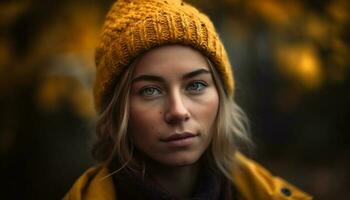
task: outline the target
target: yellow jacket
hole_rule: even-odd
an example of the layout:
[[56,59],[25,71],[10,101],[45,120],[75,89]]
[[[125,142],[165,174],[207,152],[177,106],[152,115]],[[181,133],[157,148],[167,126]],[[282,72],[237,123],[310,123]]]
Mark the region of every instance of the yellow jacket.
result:
[[[275,200],[311,200],[312,197],[280,178],[272,175],[265,169],[255,162],[245,157],[245,156],[237,152],[236,157],[238,164],[231,173],[234,174],[235,185],[237,188],[240,198],[244,200],[264,200],[268,199]],[[65,195],[64,200],[116,200],[116,192],[113,184],[113,180],[110,178],[102,179],[110,173],[106,167],[92,167],[85,172],[74,184],[70,191]]]

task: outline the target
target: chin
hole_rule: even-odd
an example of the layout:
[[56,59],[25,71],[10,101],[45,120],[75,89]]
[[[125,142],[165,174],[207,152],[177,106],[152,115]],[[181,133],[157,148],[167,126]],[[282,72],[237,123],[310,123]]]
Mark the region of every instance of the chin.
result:
[[159,159],[158,162],[164,165],[170,166],[173,167],[179,167],[186,166],[194,164],[200,159],[201,155],[202,154],[198,155],[197,154],[195,155],[183,155],[169,156],[168,158],[164,159]]

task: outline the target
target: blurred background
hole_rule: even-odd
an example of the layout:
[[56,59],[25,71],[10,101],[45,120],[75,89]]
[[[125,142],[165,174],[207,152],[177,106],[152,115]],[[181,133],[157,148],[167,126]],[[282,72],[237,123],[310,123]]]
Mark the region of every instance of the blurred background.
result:
[[[313,1],[291,0],[226,0],[214,1],[206,0],[189,2],[208,14],[215,24],[226,47],[233,66],[236,82],[236,99],[246,112],[250,120],[253,137],[256,146],[253,157],[274,173],[284,178],[320,199],[347,199],[350,180],[350,55],[349,15],[350,2],[346,0],[318,0]],[[94,139],[94,124],[95,114],[93,105],[92,90],[94,78],[94,50],[104,18],[113,1],[83,0],[68,1],[28,0],[17,1],[3,0],[0,3],[0,133],[1,179],[3,183],[1,194],[2,199],[61,199],[77,177],[86,169],[94,163],[90,155],[90,149]]]

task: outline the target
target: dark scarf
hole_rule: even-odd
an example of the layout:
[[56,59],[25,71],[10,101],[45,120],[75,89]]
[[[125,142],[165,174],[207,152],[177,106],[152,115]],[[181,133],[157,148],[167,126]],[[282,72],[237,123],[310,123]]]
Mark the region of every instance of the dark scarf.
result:
[[[172,195],[167,191],[157,184],[151,180],[145,179],[130,170],[124,168],[113,176],[114,183],[115,183],[117,199],[120,200],[175,200],[181,199]],[[226,178],[222,175],[216,173],[208,167],[203,167],[200,172],[199,180],[194,193],[192,197],[186,199],[191,200],[231,200],[236,199],[236,193],[232,183]]]

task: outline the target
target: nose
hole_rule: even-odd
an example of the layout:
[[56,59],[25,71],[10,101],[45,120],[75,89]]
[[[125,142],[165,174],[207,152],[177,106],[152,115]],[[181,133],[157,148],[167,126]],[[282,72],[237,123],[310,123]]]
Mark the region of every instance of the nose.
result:
[[175,92],[171,94],[170,95],[169,93],[167,106],[165,114],[165,121],[170,124],[175,124],[184,122],[190,119],[190,114],[183,100],[183,98],[180,92]]

